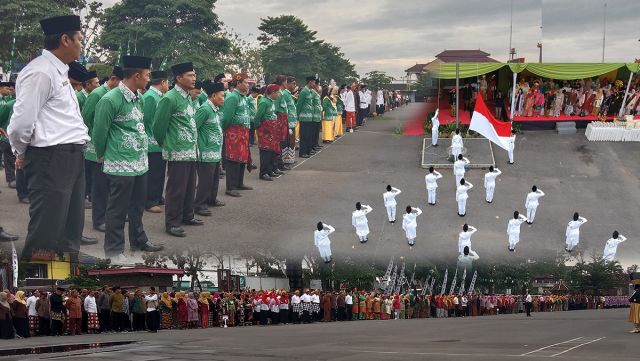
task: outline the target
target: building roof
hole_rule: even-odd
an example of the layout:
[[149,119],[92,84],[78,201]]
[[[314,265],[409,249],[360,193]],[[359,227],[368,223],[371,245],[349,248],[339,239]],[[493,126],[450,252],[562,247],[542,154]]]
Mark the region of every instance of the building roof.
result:
[[491,54],[485,52],[478,49],[479,50],[446,50],[436,55],[436,58],[448,63],[475,62],[481,63],[486,62],[500,62],[488,56]]
[[181,269],[166,268],[146,267],[132,267],[128,268],[121,268],[99,269],[93,269],[88,271],[89,276],[106,275],[117,275],[140,274],[154,274],[173,275],[177,275],[181,276],[185,274],[185,271]]
[[423,71],[423,68],[428,64],[420,64],[416,63],[415,65],[405,70],[405,72],[410,73],[408,72],[415,73],[419,73]]
[[550,290],[553,291],[568,291],[569,289],[566,285],[563,280],[561,280]]

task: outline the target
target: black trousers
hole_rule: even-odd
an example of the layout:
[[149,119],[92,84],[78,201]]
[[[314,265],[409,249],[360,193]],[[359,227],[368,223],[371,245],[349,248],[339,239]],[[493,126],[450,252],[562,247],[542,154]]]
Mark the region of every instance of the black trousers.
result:
[[99,314],[100,330],[103,332],[112,330],[111,315],[111,313],[109,309],[100,309]]
[[208,209],[208,206],[216,203],[220,177],[220,162],[212,163],[199,162],[201,163],[197,163],[197,187],[194,202],[194,210],[204,210]]
[[532,304],[531,302],[525,302],[526,315],[529,316],[531,316]]
[[314,129],[314,124],[316,123],[310,122],[300,122],[300,135],[299,154],[300,156],[304,155],[308,155],[312,149],[312,148],[315,143],[312,143],[313,139]]
[[337,310],[337,320],[340,321],[344,321],[345,319],[345,307],[339,306]]
[[311,141],[312,146],[319,146],[319,142],[321,129],[321,122],[314,122],[314,132],[312,142]]
[[51,331],[50,319],[49,318],[39,317],[39,326],[38,335],[42,336],[46,336],[50,335]]
[[58,320],[52,320],[51,323],[51,335],[55,336],[58,335],[62,335],[63,333],[63,322]]
[[384,104],[380,105],[376,105],[377,109],[376,112],[379,116],[380,115],[384,114],[385,108]]
[[22,254],[22,258],[30,258],[33,250],[38,249],[47,249],[59,252],[69,251],[75,254],[79,251],[82,232],[84,225],[84,193],[85,187],[83,145],[66,144],[41,148],[33,147],[28,147],[25,155],[24,170],[26,176],[30,202],[28,232]]
[[151,311],[147,312],[147,328],[152,331],[157,331],[160,327],[160,314],[158,310],[154,310],[156,311]]
[[259,149],[260,159],[260,176],[267,175],[274,171],[274,164],[277,169],[277,164],[275,161],[277,156],[275,152],[269,150],[263,149]]
[[85,197],[89,199],[90,200],[92,199],[91,195],[93,179],[93,171],[94,167],[98,166],[98,163],[86,159],[84,160],[85,172]]
[[225,160],[226,182],[226,190],[229,191],[234,190],[238,190],[244,183],[244,173],[246,165],[245,164],[229,160]]
[[143,313],[133,313],[133,330],[136,331],[146,330],[145,323],[145,314]]
[[162,152],[151,152],[153,153],[148,153],[149,167],[147,178],[147,197],[145,207],[147,209],[160,205],[162,202],[162,197],[165,183],[166,167],[166,161],[162,159]]
[[352,321],[353,319],[353,304],[347,304],[346,307],[346,320],[348,321]]
[[5,177],[7,184],[16,180],[16,174],[15,163],[16,159],[13,153],[9,141],[0,141],[0,150],[3,154],[0,154],[4,159]]
[[194,218],[194,212],[193,207],[196,182],[196,162],[184,161],[168,161],[167,180],[165,194],[165,224],[167,228],[174,227],[180,227],[183,221],[187,221]]
[[112,323],[112,327],[113,331],[119,332],[125,330],[126,328],[124,317],[125,319],[126,315],[124,312],[113,312],[111,313]]
[[99,163],[96,163],[92,169],[93,173],[91,193],[92,205],[92,220],[94,228],[102,224],[106,224],[106,212],[110,190],[109,183],[109,179],[103,171],[103,165]]
[[129,241],[131,248],[136,248],[145,244],[148,240],[142,221],[146,197],[147,179],[147,173],[137,176],[120,176],[108,175],[110,187],[106,217],[106,229],[104,247],[106,257],[112,257],[123,253],[125,247],[124,230],[127,214],[129,218],[128,230],[129,236]]
[[19,199],[28,199],[29,197],[29,193],[28,189],[27,180],[23,169],[17,169],[16,172],[16,187],[17,195]]

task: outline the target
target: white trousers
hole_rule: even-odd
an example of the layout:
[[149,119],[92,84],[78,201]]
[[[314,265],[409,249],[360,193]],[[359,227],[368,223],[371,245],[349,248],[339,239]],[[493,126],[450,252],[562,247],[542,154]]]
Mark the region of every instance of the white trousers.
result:
[[457,174],[455,175],[456,179],[456,188],[459,184],[460,186],[460,180],[464,178],[464,173],[460,175]]
[[395,221],[396,215],[396,206],[387,206],[386,208],[389,221]]
[[466,203],[467,199],[461,199],[457,201],[458,205],[458,214],[463,215],[467,214],[466,213]]
[[527,216],[528,222],[533,223],[535,216],[537,208],[537,206],[533,207],[528,207],[527,210]]
[[416,236],[416,227],[407,227],[407,228],[405,231],[406,236],[407,240],[412,241],[410,240],[415,240]]
[[332,255],[330,245],[324,245],[322,246],[318,246],[318,248],[320,255],[324,260],[328,260],[330,259]]
[[492,202],[494,194],[495,186],[495,185],[491,186],[488,186],[486,189],[486,201],[488,202]]
[[579,234],[569,234],[566,238],[566,244],[567,249],[572,250],[579,242]]
[[431,204],[435,204],[436,202],[436,190],[435,188],[433,189],[429,189],[427,190],[428,194],[428,203]]
[[514,249],[515,249],[516,244],[519,243],[519,233],[510,233],[509,236],[509,248]]
[[454,161],[458,159],[458,155],[461,154],[462,148],[460,147],[452,146],[452,153],[454,156]]
[[512,163],[514,162],[514,153],[513,149],[512,149],[508,150],[508,152],[509,162]]
[[432,145],[437,145],[438,141],[438,128],[436,127],[432,127]]

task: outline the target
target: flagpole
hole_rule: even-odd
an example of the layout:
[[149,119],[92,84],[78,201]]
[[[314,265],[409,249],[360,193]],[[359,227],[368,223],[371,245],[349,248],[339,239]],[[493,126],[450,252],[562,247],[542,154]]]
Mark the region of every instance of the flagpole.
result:
[[459,128],[459,80],[459,63],[456,63],[456,105],[455,103],[456,109],[456,128]]
[[621,108],[620,109],[618,116],[621,117],[624,115],[625,111],[625,106],[627,99],[630,86],[633,76],[634,72],[630,72],[630,76],[629,79],[625,92]]
[[604,64],[605,58],[605,49],[606,29],[606,11],[607,5],[606,0],[604,4],[603,15],[603,29],[602,48],[602,61]]
[[513,78],[512,93],[511,106],[510,115],[511,121],[513,121],[514,115],[514,110],[516,95],[515,91],[516,91],[517,72],[513,71]]

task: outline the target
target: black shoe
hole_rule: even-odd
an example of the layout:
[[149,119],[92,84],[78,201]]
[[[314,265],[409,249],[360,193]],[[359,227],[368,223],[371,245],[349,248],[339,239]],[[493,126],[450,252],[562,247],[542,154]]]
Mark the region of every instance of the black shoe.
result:
[[199,219],[193,218],[194,219],[187,220],[183,220],[183,222],[181,222],[185,225],[194,226],[199,226],[204,225],[204,223],[203,221]]
[[104,224],[98,224],[100,225],[94,226],[95,231],[96,230],[104,233],[105,231],[106,233],[106,225]]
[[238,191],[234,190],[228,190],[224,193],[227,195],[233,197],[240,197],[242,196]]
[[30,204],[30,200],[27,198],[21,198],[20,200],[19,198],[19,203],[26,204]]
[[244,185],[241,185],[239,188],[239,190],[253,190],[253,187],[248,186]]
[[492,201],[487,201],[487,203],[492,203]]
[[310,158],[310,155],[308,154],[302,154],[304,155],[299,155],[300,158]]
[[186,237],[186,233],[183,228],[179,227],[171,227],[166,229],[166,233],[176,237]]
[[273,181],[273,180],[269,174],[263,174],[265,175],[261,175],[259,179],[265,181]]
[[312,149],[309,153],[309,156],[312,156],[316,154],[317,152],[313,150]]
[[80,242],[81,245],[93,245],[98,243],[98,240],[95,238],[90,237],[82,236]]
[[211,211],[208,209],[198,209],[200,210],[195,210],[194,213],[199,215],[201,216],[205,216],[207,217],[212,215]]
[[269,177],[274,178],[279,178],[281,175],[277,173],[273,172],[271,172],[267,175],[269,175]]
[[134,251],[155,252],[156,252],[160,251],[164,249],[164,245],[157,245],[149,241],[148,241],[144,244],[139,246],[133,247],[131,247],[131,250]]
[[0,241],[15,241],[19,239],[19,237],[15,235],[10,234],[4,231],[4,229],[0,227]]
[[431,146],[436,147],[439,145],[437,144]]
[[528,221],[527,220],[527,224],[531,225],[533,223]]
[[283,175],[286,173],[284,172],[279,169],[275,169],[274,171],[273,169],[273,173],[277,175]]

